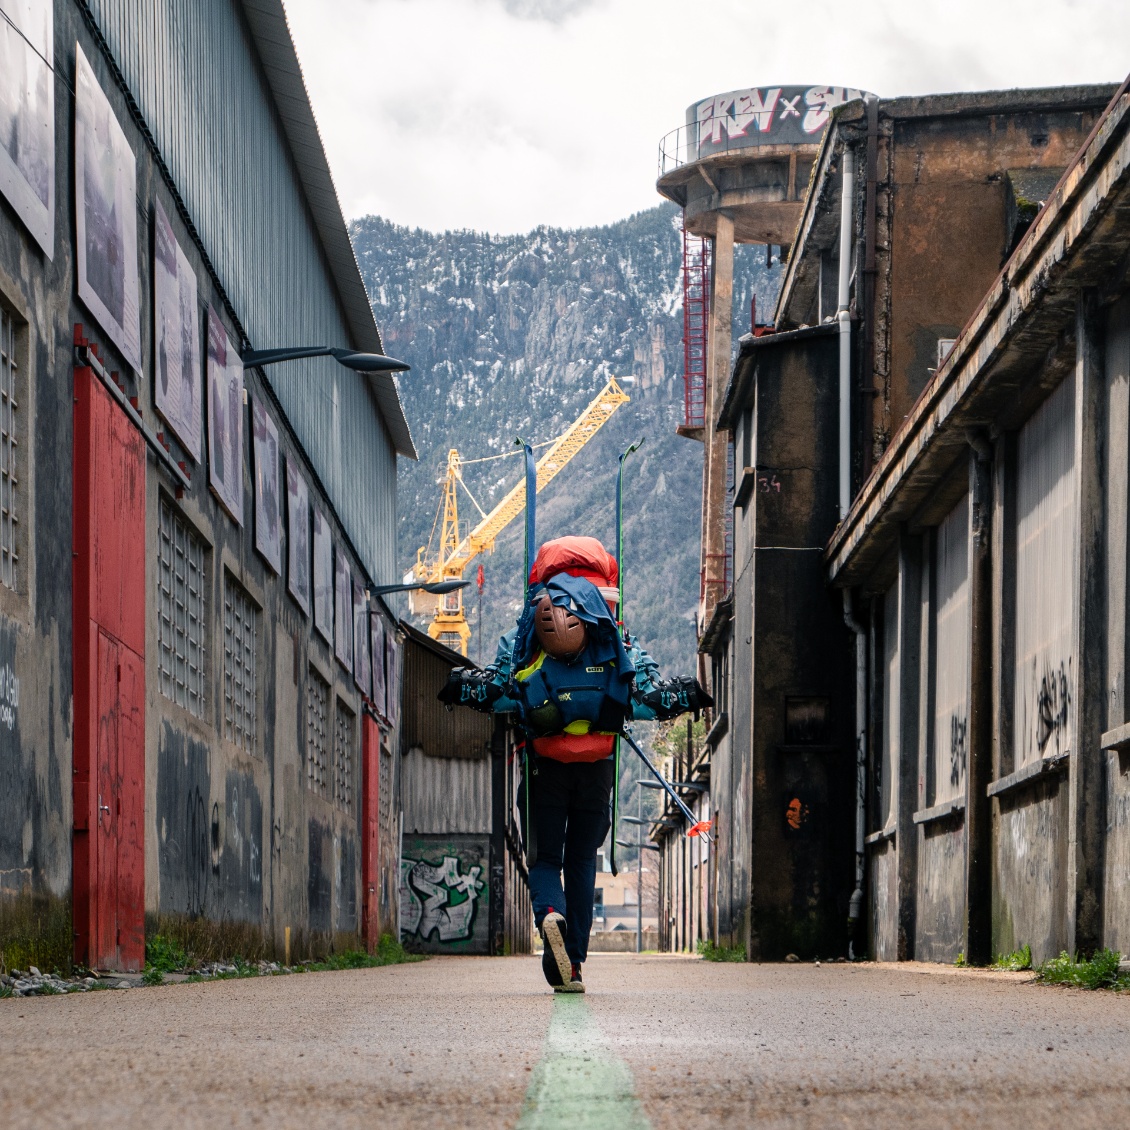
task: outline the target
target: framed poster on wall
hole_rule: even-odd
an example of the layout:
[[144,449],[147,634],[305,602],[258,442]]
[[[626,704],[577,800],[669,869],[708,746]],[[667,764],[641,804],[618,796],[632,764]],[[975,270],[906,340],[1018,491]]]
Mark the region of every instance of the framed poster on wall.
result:
[[218,499],[237,525],[243,526],[243,367],[240,358],[215,310],[208,308],[208,408],[209,482]]
[[295,464],[289,457],[286,462],[287,488],[288,554],[288,590],[306,616],[310,613],[311,590],[310,509],[307,484]]
[[339,549],[336,554],[335,571],[335,656],[349,672],[353,670],[353,610],[351,570],[345,553]]
[[387,718],[385,663],[385,625],[383,616],[377,614],[369,617],[372,669],[372,700],[375,708],[381,716]]
[[200,338],[196,276],[176,238],[166,213],[158,200],[154,209],[154,402],[157,410],[190,456],[198,463],[202,461],[202,432]]
[[314,614],[315,626],[327,644],[333,645],[334,598],[333,587],[333,547],[328,523],[318,506],[313,506],[313,558]]
[[0,19],[0,191],[49,259],[53,258],[55,199],[55,118],[54,111],[53,0],[18,0],[4,5],[4,17]]
[[353,607],[354,677],[355,683],[365,697],[370,697],[372,688],[370,654],[370,642],[367,621],[369,617],[368,603],[365,591],[359,580],[353,579]]
[[281,515],[279,480],[279,445],[277,428],[260,399],[256,397],[252,402],[252,417],[255,505],[255,546],[277,575],[282,572]]
[[399,656],[395,627],[391,627],[386,631],[385,640],[386,691],[386,716],[390,724],[395,727],[397,723],[399,710],[399,687],[400,683],[398,666]]
[[75,181],[77,232],[77,281],[79,298],[136,373],[141,374],[137,217],[136,160],[124,133],[81,48],[76,47],[75,152]]

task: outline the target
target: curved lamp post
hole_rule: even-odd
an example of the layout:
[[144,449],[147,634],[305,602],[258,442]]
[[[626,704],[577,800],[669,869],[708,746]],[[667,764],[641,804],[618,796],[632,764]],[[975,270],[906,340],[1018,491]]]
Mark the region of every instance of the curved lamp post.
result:
[[434,595],[443,595],[469,586],[472,582],[465,580],[449,580],[435,583],[412,583],[378,586],[368,591],[373,595],[384,595],[389,593],[421,590]]
[[331,356],[342,365],[355,371],[369,373],[410,371],[409,365],[394,358],[378,354],[359,352],[342,348],[323,346],[304,347],[263,350],[248,350],[242,353],[241,358],[244,367],[259,367],[290,360],[321,356]]

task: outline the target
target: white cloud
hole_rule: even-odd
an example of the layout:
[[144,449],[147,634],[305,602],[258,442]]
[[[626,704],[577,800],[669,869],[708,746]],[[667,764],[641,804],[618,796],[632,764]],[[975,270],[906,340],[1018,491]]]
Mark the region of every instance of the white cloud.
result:
[[952,0],[863,0],[855,5],[756,5],[744,0],[330,0],[285,0],[291,25],[346,216],[379,213],[393,221],[435,229],[469,227],[497,232],[525,231],[540,223],[574,225],[610,222],[653,203],[659,137],[681,123],[686,105],[706,95],[752,85],[813,83],[861,87],[886,96],[959,90],[1119,81],[1130,67],[1130,5],[1110,0]]

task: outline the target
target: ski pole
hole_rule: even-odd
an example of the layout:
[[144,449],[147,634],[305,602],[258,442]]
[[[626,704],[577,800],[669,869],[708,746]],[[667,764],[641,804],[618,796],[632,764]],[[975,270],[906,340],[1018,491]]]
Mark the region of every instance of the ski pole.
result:
[[640,758],[675,803],[690,825],[687,836],[703,835],[708,844],[713,844],[708,830],[710,822],[698,821],[671,785],[655,766],[641,748],[628,733],[624,732],[622,736]]
[[515,445],[523,447],[525,455],[525,481],[526,485],[525,498],[525,552],[523,584],[524,590],[528,591],[531,563],[536,550],[536,514],[537,468],[532,446],[518,436],[515,440]]
[[[617,617],[621,633],[626,638],[624,607],[623,515],[623,485],[624,465],[625,459],[642,445],[642,438],[627,448],[618,458],[619,465],[616,494],[616,559],[618,571],[618,591]],[[616,736],[614,752],[613,820],[613,828],[618,827],[620,802],[620,738]],[[612,874],[617,876],[618,870],[616,858],[616,841],[614,833],[610,849],[610,863]]]
[[619,575],[619,590],[618,611],[621,627],[625,624],[624,615],[624,574],[623,549],[623,486],[624,464],[627,457],[641,447],[643,442],[643,438],[632,444],[618,457],[619,461],[616,502],[617,532],[616,539],[616,557]]

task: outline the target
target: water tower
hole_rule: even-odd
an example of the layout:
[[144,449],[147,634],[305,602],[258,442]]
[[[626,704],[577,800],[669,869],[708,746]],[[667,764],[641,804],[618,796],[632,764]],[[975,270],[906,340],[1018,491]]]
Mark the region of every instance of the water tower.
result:
[[687,107],[685,123],[660,141],[658,192],[682,208],[683,230],[684,368],[684,419],[678,433],[704,442],[699,628],[705,630],[717,602],[729,588],[729,537],[732,515],[727,504],[727,488],[732,487],[727,438],[712,429],[729,378],[732,344],[733,243],[780,245],[783,258],[793,239],[824,131],[836,107],[862,97],[862,92],[848,87],[784,86],[742,89],[702,99]]

